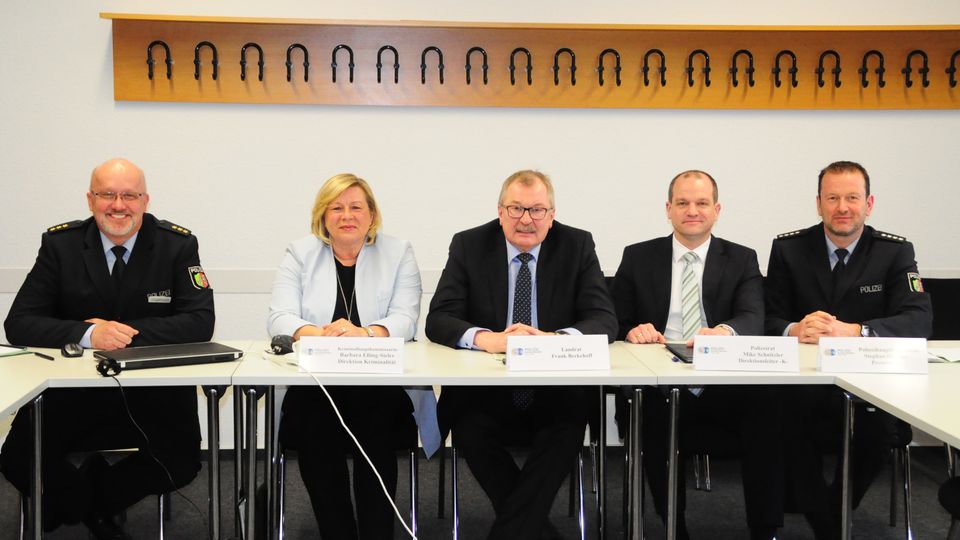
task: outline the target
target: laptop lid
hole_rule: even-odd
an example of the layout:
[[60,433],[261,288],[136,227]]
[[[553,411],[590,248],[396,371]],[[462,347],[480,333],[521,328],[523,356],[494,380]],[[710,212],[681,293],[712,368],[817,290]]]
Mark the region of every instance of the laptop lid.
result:
[[94,357],[103,360],[112,360],[118,363],[121,369],[126,370],[176,366],[233,361],[243,356],[244,351],[215,342],[192,343],[153,346],[133,347],[108,351],[94,351]]

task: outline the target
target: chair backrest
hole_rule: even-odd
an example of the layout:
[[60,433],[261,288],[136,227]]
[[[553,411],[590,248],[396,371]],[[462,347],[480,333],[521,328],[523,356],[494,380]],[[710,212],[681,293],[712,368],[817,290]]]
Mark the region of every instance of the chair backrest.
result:
[[960,339],[960,279],[932,278],[925,278],[923,282],[925,291],[930,294],[933,310],[933,333],[929,339],[950,340]]

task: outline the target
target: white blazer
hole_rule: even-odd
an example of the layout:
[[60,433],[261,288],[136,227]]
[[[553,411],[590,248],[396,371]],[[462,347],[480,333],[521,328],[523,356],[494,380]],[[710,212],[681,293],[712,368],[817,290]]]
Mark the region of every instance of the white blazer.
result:
[[[422,290],[420,275],[411,244],[407,241],[378,233],[375,244],[363,246],[357,259],[355,275],[356,306],[362,326],[378,325],[388,329],[390,337],[401,337],[406,341],[412,340],[416,333]],[[267,325],[269,336],[292,335],[301,327],[308,324],[322,326],[331,322],[338,294],[335,260],[332,248],[313,235],[295,241],[290,244],[275,277]]]

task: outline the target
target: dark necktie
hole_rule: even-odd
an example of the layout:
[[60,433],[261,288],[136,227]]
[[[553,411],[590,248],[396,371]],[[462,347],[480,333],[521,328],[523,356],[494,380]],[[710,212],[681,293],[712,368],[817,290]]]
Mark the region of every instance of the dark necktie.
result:
[[[528,264],[534,257],[528,253],[521,253],[517,256],[521,264],[516,277],[512,322],[530,325],[532,321],[531,310],[532,280]],[[513,397],[514,405],[521,410],[525,410],[529,408],[534,398],[534,389],[529,387],[514,388]]]
[[833,290],[834,296],[837,293],[840,281],[844,272],[846,266],[845,261],[848,251],[843,248],[837,248],[834,252],[838,259],[836,264],[834,266],[832,272]]
[[111,275],[115,283],[119,285],[122,279],[126,266],[123,257],[127,250],[124,246],[114,246],[111,250],[116,257],[116,259],[111,272]]

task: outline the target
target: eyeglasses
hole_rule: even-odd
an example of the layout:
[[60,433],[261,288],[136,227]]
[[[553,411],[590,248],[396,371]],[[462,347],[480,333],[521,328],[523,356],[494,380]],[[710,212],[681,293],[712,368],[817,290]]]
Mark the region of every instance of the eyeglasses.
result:
[[524,207],[516,205],[502,205],[500,206],[506,210],[508,217],[518,219],[522,217],[524,213],[528,213],[531,219],[536,220],[541,220],[545,218],[547,214],[553,208],[535,207]]
[[91,194],[102,201],[111,202],[115,201],[118,197],[125,202],[134,202],[140,200],[144,193],[128,192],[121,192],[119,193],[110,191],[102,192],[91,192]]

